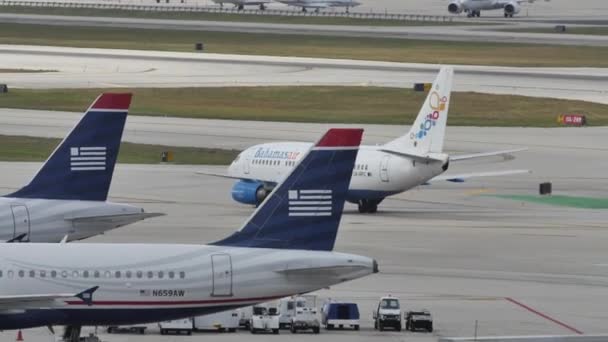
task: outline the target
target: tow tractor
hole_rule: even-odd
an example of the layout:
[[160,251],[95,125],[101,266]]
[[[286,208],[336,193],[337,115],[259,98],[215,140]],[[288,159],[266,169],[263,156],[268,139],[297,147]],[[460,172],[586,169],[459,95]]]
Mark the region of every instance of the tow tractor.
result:
[[408,311],[406,314],[406,330],[414,331],[419,330],[425,330],[429,332],[433,332],[433,320],[431,315],[428,310],[422,309],[424,310]]
[[250,330],[252,334],[260,332],[271,332],[274,334],[279,334],[279,317],[277,308],[273,307],[268,308],[264,306],[253,306],[253,312],[250,324]]

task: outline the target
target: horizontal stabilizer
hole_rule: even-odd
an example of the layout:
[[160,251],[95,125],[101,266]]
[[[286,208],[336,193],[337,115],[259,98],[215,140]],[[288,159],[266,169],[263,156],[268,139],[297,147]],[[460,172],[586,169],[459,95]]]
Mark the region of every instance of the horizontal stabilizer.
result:
[[22,310],[30,308],[36,308],[52,306],[56,300],[76,298],[80,299],[88,305],[92,305],[92,299],[93,293],[100,287],[96,286],[76,294],[72,293],[38,294],[26,295],[22,295],[0,296],[0,310]]
[[531,170],[515,170],[493,171],[481,172],[461,174],[449,175],[442,175],[435,177],[430,180],[431,182],[440,181],[448,181],[452,182],[461,183],[470,178],[489,177],[495,177],[511,175],[522,174],[527,174],[531,173]]
[[488,152],[469,154],[450,156],[450,161],[458,161],[476,159],[497,156],[502,156],[506,158],[510,156],[510,154],[525,151],[529,148],[518,148],[520,149],[515,149],[498,151]]
[[72,221],[75,223],[110,223],[114,222],[116,223],[128,221],[130,222],[134,222],[154,217],[163,216],[167,214],[161,213],[147,213],[143,212],[141,213],[124,214],[110,215],[88,216],[67,216],[63,218],[70,221]]
[[354,272],[360,270],[360,266],[352,265],[354,266],[338,266],[326,267],[308,268],[288,269],[276,271],[276,273],[284,274],[288,276],[325,276],[329,277],[342,275],[348,272],[349,268]]
[[412,153],[402,152],[386,149],[380,149],[379,151],[390,154],[419,161],[424,162],[431,161],[444,162],[447,160],[444,154],[433,153],[425,155],[419,155]]

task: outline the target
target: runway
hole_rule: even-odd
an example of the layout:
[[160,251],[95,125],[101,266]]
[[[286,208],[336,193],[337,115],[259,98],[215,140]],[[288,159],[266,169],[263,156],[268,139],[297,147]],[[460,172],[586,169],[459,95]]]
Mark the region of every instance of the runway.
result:
[[[436,183],[390,198],[383,202],[377,215],[358,215],[355,206],[348,205],[340,229],[336,250],[372,256],[379,260],[381,272],[373,276],[318,292],[319,296],[355,301],[360,305],[363,329],[360,333],[334,332],[320,335],[321,340],[375,341],[388,340],[434,341],[440,336],[472,336],[476,319],[480,335],[575,334],[572,330],[523,308],[519,303],[585,334],[605,333],[605,309],[608,296],[608,270],[605,250],[608,243],[608,211],[549,206],[495,198],[494,194],[535,194],[540,181],[553,181],[554,193],[581,196],[604,197],[608,189],[606,150],[608,135],[598,129],[545,130],[460,128],[471,140],[456,142],[469,149],[523,139],[522,143],[537,140],[537,145],[510,161],[490,160],[480,165],[468,163],[452,166],[454,172],[482,169],[515,168],[528,167],[536,171],[531,175],[481,179],[461,184]],[[194,174],[201,166],[141,165],[118,165],[110,193],[112,200],[134,203],[148,210],[166,212],[167,216],[145,221],[83,242],[139,242],[192,243],[214,241],[237,229],[254,208],[233,203],[229,194],[233,181]],[[389,294],[400,297],[407,309],[428,308],[434,315],[436,331],[431,335],[416,333],[379,333],[371,329],[371,311],[379,296]],[[3,174],[0,187],[6,192],[28,180],[38,167],[39,163],[0,163]],[[117,335],[101,335],[104,340],[119,341],[162,340],[152,328],[149,336]],[[45,341],[50,337],[45,328],[24,331],[28,340]],[[232,341],[244,338],[243,332],[232,335],[195,335],[187,340],[201,340],[210,337]],[[448,129],[450,143],[454,144],[454,130]],[[310,339],[305,334],[289,338],[296,340]],[[14,332],[3,332],[2,337],[12,338]],[[261,340],[268,337],[252,337]]]
[[[0,56],[3,61],[3,68],[16,69],[53,70],[57,72],[35,73],[1,73],[2,83],[8,84],[10,88],[75,88],[174,87],[303,85],[377,86],[410,88],[416,82],[431,82],[440,67],[436,65],[331,59],[211,54],[103,49],[5,45],[0,45]],[[525,68],[478,66],[455,66],[455,91],[473,91],[485,93],[550,97],[608,103],[608,68]]]
[[[494,31],[492,27],[476,26],[408,26],[398,27],[394,26],[338,25],[275,24],[271,23],[232,22],[195,20],[149,19],[77,16],[39,15],[25,14],[0,13],[0,23],[30,24],[60,26],[112,27],[150,29],[236,32],[270,34],[315,35],[351,37],[392,38],[408,39],[475,42],[516,43],[588,46],[608,46],[608,36],[591,35],[501,32]],[[522,27],[526,27],[527,23],[518,23]],[[554,26],[546,24],[548,28]],[[538,27],[537,23],[531,26]]]

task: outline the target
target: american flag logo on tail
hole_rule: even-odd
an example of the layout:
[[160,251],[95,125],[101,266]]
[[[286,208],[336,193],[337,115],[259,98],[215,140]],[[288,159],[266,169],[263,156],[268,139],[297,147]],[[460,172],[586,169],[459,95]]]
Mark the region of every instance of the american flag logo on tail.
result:
[[288,194],[289,204],[289,216],[332,216],[332,190],[289,190]]
[[72,147],[70,150],[70,165],[71,171],[106,171],[106,163],[107,151],[106,147]]

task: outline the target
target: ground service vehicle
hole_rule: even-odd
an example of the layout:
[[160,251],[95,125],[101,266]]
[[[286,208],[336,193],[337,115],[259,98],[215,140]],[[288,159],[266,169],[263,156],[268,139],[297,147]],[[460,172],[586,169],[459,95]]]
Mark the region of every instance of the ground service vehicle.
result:
[[417,311],[408,311],[405,315],[406,326],[406,330],[414,331],[421,330],[425,330],[429,332],[433,332],[433,320],[431,315],[428,310],[419,310]]
[[165,321],[158,323],[160,330],[161,335],[176,334],[182,334],[191,335],[193,328],[193,323],[191,318],[185,318],[187,319],[182,319],[167,321]]
[[107,326],[106,330],[108,334],[125,332],[134,333],[145,334],[145,330],[148,328],[144,325],[137,325],[133,326]]
[[290,322],[290,326],[291,332],[295,334],[299,330],[312,330],[317,335],[320,331],[320,322],[318,316],[317,309],[312,307],[296,307],[295,313],[292,317]]
[[383,331],[386,327],[393,328],[398,331],[400,331],[402,327],[401,318],[402,318],[400,304],[399,299],[391,296],[381,298],[376,309],[373,313],[374,324],[374,328]]
[[359,330],[360,324],[359,322],[360,318],[358,307],[356,303],[336,302],[326,302],[323,307],[322,314],[322,322],[327,330],[331,330],[329,329],[349,327],[355,330]]
[[278,306],[279,312],[279,323],[280,329],[284,329],[289,328],[292,320],[292,317],[295,316],[296,310],[298,308],[303,308],[307,306],[306,298],[298,296],[299,297],[289,297],[281,299]]
[[226,331],[231,332],[235,332],[239,325],[239,312],[236,310],[227,310],[229,311],[218,312],[218,313],[200,316],[193,317],[193,326],[194,330],[213,330],[222,332]]
[[274,334],[279,334],[279,319],[278,310],[275,308],[268,308],[264,306],[253,306],[253,312],[250,324],[250,330],[252,334],[260,332],[271,332]]

